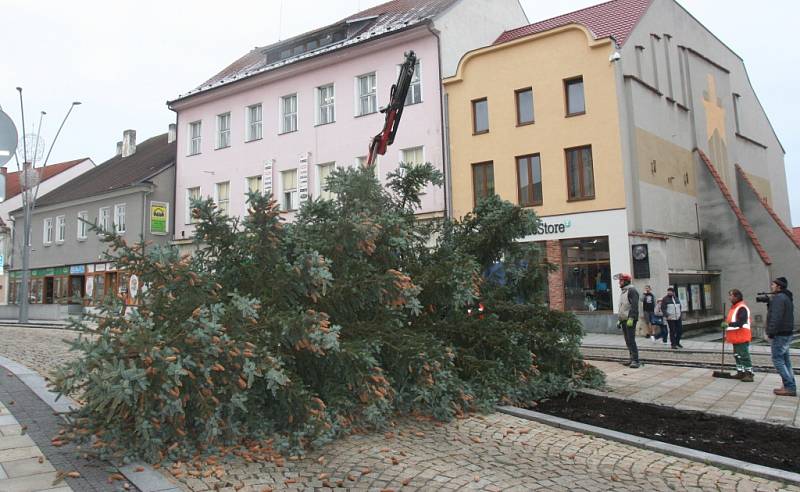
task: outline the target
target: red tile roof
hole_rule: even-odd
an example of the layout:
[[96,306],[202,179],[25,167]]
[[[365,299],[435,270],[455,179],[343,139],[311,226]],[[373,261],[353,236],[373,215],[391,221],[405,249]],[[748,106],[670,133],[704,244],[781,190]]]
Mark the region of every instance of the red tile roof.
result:
[[771,259],[761,244],[758,238],[747,219],[735,201],[727,186],[722,179],[715,167],[705,153],[699,149],[695,149],[706,166],[733,212],[761,258],[765,265],[772,265]]
[[[739,175],[765,208],[766,210],[772,218],[781,229],[789,238],[798,249],[800,249],[800,237],[797,237],[792,231],[780,218],[769,204],[765,197],[762,197],[758,192],[749,178],[742,168],[736,163],[735,168]],[[795,228],[795,233],[799,228]]]
[[[89,159],[88,157],[60,163],[58,163],[49,165],[43,168],[43,172],[41,181],[44,181],[65,171]],[[20,171],[7,173],[6,178],[6,200],[7,200],[21,193]]]
[[796,242],[800,242],[800,227],[794,227],[793,229],[793,233]]
[[598,39],[612,36],[618,45],[622,46],[651,4],[652,0],[613,0],[608,2],[596,5],[532,24],[503,32],[493,44],[502,43],[533,34],[575,23],[583,25]]

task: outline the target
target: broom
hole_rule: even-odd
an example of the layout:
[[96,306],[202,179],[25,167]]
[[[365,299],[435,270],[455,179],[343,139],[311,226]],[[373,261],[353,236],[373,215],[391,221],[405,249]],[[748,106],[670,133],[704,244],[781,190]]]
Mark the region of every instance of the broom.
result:
[[[720,371],[713,371],[712,376],[716,378],[735,379],[734,375],[731,374],[724,370],[724,365],[725,343],[725,328],[723,328],[722,333],[722,339],[721,362]],[[726,313],[725,309],[726,305],[723,302],[723,313]]]

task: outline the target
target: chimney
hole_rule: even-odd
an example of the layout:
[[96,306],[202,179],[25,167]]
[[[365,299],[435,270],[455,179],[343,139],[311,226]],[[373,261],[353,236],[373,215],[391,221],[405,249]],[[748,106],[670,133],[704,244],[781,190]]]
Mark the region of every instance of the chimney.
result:
[[121,156],[122,152],[122,141],[120,141],[116,143],[116,156]]
[[122,155],[123,159],[124,158],[134,154],[136,150],[136,130],[126,130],[123,132]]
[[176,140],[177,132],[177,125],[173,123],[174,124],[169,124],[168,131],[168,143],[172,143]]

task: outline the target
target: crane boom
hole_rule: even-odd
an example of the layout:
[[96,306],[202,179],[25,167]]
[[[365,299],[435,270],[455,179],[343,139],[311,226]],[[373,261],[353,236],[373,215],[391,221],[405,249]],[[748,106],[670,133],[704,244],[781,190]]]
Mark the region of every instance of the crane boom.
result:
[[387,149],[394,141],[405,104],[406,99],[413,77],[417,61],[414,51],[409,51],[405,53],[405,60],[401,67],[397,82],[391,87],[389,105],[381,109],[381,113],[385,113],[385,120],[383,130],[373,138],[370,144],[366,167],[372,167],[378,155],[384,155]]

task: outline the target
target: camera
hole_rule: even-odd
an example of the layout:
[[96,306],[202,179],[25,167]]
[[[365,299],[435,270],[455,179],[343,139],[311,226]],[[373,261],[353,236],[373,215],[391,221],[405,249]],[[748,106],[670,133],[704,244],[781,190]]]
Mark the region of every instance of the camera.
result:
[[770,301],[770,296],[774,294],[767,292],[758,292],[756,295],[756,302],[763,303],[769,303]]

